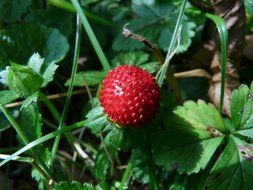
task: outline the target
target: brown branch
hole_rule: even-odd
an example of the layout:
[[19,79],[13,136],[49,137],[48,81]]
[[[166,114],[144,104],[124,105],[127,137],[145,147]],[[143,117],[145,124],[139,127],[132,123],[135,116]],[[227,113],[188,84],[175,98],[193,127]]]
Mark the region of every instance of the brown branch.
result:
[[[49,95],[46,97],[49,99],[55,99],[62,98],[67,96],[67,93],[59,93],[55,94]],[[6,105],[6,108],[10,108],[22,105],[24,101],[17,101],[19,102],[14,102]],[[86,90],[76,90],[78,91],[74,91],[72,94],[72,95],[76,95],[84,93],[86,93]]]
[[206,70],[202,69],[195,69],[191,70],[182,72],[175,73],[174,76],[176,78],[181,78],[196,77],[202,77],[206,78],[210,80],[211,78],[211,76]]

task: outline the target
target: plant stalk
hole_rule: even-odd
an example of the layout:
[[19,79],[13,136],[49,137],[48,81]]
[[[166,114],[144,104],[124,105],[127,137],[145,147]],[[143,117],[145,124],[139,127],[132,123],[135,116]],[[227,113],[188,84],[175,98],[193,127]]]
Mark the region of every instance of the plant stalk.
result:
[[[29,144],[29,141],[16,121],[10,113],[5,106],[0,104],[0,108],[5,115],[8,120],[14,128],[21,139],[25,145]],[[50,171],[46,164],[45,164],[43,160],[36,152],[31,149],[30,150],[34,158],[40,163],[47,175],[51,179],[53,179],[50,173]],[[45,174],[40,173],[43,175]]]
[[133,162],[135,158],[135,156],[134,151],[131,155],[131,156],[128,162],[127,167],[125,171],[120,185],[119,190],[124,190],[124,187],[127,186],[128,186],[128,182],[131,175],[132,165],[133,167]]
[[176,42],[178,39],[177,37],[180,30],[180,28],[182,21],[183,15],[187,1],[188,0],[183,0],[180,10],[177,20],[172,37],[168,50],[165,60],[165,61],[162,67],[158,73],[156,77],[157,77],[158,82],[159,86],[162,86],[163,81],[166,75],[169,65],[169,63],[174,53],[173,51],[175,51],[175,46]]
[[[63,126],[63,124],[67,115],[67,114],[69,107],[71,98],[73,91],[74,81],[76,76],[78,65],[78,61],[80,49],[81,39],[81,28],[80,19],[78,15],[77,14],[76,21],[76,30],[75,49],[74,54],[73,65],[71,75],[70,83],[65,103],[63,110],[63,111],[58,128],[58,130],[61,130]],[[58,149],[58,146],[60,141],[61,135],[60,135],[58,136],[57,136],[54,142],[53,147],[51,153],[52,154],[51,159],[49,163],[50,166],[52,166],[54,158]]]
[[111,68],[109,63],[98,41],[87,19],[78,1],[79,0],[71,0],[72,3],[80,17],[84,27],[96,53],[105,71],[109,71]]
[[[49,4],[50,4],[56,7],[69,12],[76,14],[77,12],[74,6],[70,3],[64,0],[47,0]],[[84,10],[84,12],[87,17],[87,18],[91,19],[95,22],[109,27],[118,28],[118,25],[115,24],[106,20],[106,19],[100,17],[88,11]]]

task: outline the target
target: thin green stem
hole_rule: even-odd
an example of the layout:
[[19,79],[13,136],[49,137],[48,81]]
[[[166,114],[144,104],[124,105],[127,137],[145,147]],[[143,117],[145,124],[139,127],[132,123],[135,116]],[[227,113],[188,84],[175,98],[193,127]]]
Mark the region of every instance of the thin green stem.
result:
[[[50,4],[56,7],[64,10],[75,14],[77,13],[76,10],[72,4],[64,0],[47,0]],[[118,28],[118,25],[114,24],[116,23],[109,22],[109,21],[94,14],[86,10],[84,10],[84,12],[87,17],[87,18],[91,19],[95,22],[99,24],[101,24],[109,27]]]
[[[91,42],[95,50],[100,61],[102,65],[104,70],[108,72],[111,68],[109,63],[94,33],[79,3],[78,0],[71,0],[72,3],[80,17],[82,21],[84,27]],[[113,168],[113,160],[104,142],[104,140],[102,134],[100,134],[100,136],[101,142],[109,159],[111,164],[111,168]],[[92,98],[89,93],[89,95],[90,101],[93,107]]]
[[[80,19],[78,15],[77,14],[76,21],[76,32],[75,47],[73,63],[70,81],[70,85],[69,86],[67,95],[63,111],[58,128],[58,130],[61,130],[65,121],[69,107],[72,94],[73,90],[74,82],[76,76],[78,65],[78,61],[80,49],[81,39],[81,28]],[[53,163],[53,160],[55,156],[58,149],[58,146],[60,141],[61,135],[60,135],[58,136],[57,136],[54,142],[53,147],[51,153],[51,159],[49,163],[50,167]]]
[[128,182],[131,175],[132,165],[133,167],[133,162],[135,158],[135,153],[134,151],[131,155],[130,159],[129,159],[127,167],[125,171],[120,185],[119,190],[124,190],[125,185],[127,188],[128,186]]
[[221,82],[220,91],[220,95],[219,110],[221,114],[223,109],[224,95],[225,86],[226,74],[227,59],[228,41],[228,32],[225,21],[220,17],[219,16],[207,13],[206,12],[205,16],[210,19],[215,23],[218,30],[220,39],[221,47]]
[[5,106],[0,104],[0,108],[8,120],[14,128],[21,139],[24,143],[24,144],[28,144],[29,142],[29,141],[26,136],[23,132],[21,128],[20,128],[18,124],[11,114],[10,114],[8,110]]
[[40,96],[39,96],[41,101],[45,103],[45,104],[48,108],[53,116],[57,122],[58,124],[60,121],[61,117],[58,111],[51,101],[48,99],[46,95],[41,92],[40,91]]
[[[45,104],[48,108],[51,113],[58,124],[60,123],[61,117],[58,111],[52,102],[48,99],[47,98],[43,93],[39,94],[41,95],[40,97],[41,99]],[[71,133],[65,133],[64,136],[65,134],[67,141],[68,139],[69,144],[74,145],[72,144],[77,141],[72,140],[75,139],[72,135]],[[56,129],[58,127],[56,127],[52,124],[47,122],[48,125],[50,125]]]
[[153,156],[151,150],[151,144],[149,140],[148,139],[151,139],[150,131],[148,131],[147,134],[147,138],[146,140],[144,136],[143,135],[143,139],[147,142],[144,144],[148,145],[148,149],[146,155],[146,159],[145,159],[147,163],[148,166],[149,164],[150,171],[149,169],[149,174],[151,189],[155,190],[159,190],[160,189],[159,182],[156,175],[155,170],[155,168]]
[[68,126],[64,126],[62,130],[58,130],[48,134],[27,144],[27,145],[20,149],[16,152],[0,163],[0,167],[1,167],[12,159],[16,157],[30,149],[31,149],[36,146],[47,141],[56,137],[57,135],[66,133],[73,130],[77,129],[84,126],[87,122],[88,121],[85,120],[78,122]]
[[110,66],[108,61],[97,39],[86,17],[78,1],[79,0],[71,0],[74,6],[82,21],[84,27],[91,42],[100,61],[105,71],[109,71],[110,70]]
[[[5,115],[6,117],[14,128],[19,136],[23,142],[23,143],[27,145],[28,143],[29,145],[29,141],[18,124],[16,121],[5,106],[0,104],[0,108]],[[52,179],[49,168],[47,166],[44,162],[42,158],[31,149],[32,150],[30,150],[33,156],[41,165],[47,174]]]
[[184,14],[185,7],[187,2],[187,0],[183,0],[180,10],[177,20],[172,37],[167,53],[164,64],[161,68],[161,69],[158,73],[156,77],[158,82],[159,86],[162,86],[163,81],[168,69],[169,65],[169,63],[174,53],[175,49],[175,45],[178,39],[178,35],[180,31],[180,27],[182,23],[182,19]]
[[[34,159],[30,157],[17,157],[11,160],[16,161],[30,163],[34,162]],[[3,160],[9,157],[11,155],[4,154],[0,154],[0,159],[4,159]]]

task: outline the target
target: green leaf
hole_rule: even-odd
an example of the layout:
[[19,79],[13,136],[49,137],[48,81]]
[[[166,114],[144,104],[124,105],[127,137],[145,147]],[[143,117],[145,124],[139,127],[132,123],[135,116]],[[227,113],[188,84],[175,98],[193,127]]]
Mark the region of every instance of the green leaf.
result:
[[228,144],[223,152],[217,161],[212,169],[209,177],[207,183],[208,189],[213,190],[222,190],[226,189],[233,190],[247,190],[252,189],[253,185],[253,144],[248,144],[238,138],[231,136]]
[[54,63],[56,62],[50,62],[52,63],[45,64],[42,72],[43,73],[42,76],[44,81],[43,82],[42,87],[45,87],[48,83],[52,81],[56,70],[58,67],[59,66]]
[[29,59],[27,65],[29,67],[33,70],[38,74],[42,73],[41,72],[42,66],[44,63],[44,58],[40,58],[42,57],[38,54],[40,53],[34,53]]
[[[34,11],[25,17],[25,20],[29,22],[39,23],[48,27],[57,28],[60,32],[66,36],[69,36],[72,32],[73,28],[73,24],[72,20],[73,18],[72,14],[67,12],[53,7],[49,7],[49,9],[37,10]],[[61,22],[58,21],[60,20]]]
[[45,64],[44,58],[40,58],[42,57],[37,53],[34,53],[30,58],[27,64],[29,68],[30,67],[33,70],[43,78],[43,82],[42,87],[46,86],[48,83],[52,81],[56,70],[58,67],[59,66],[54,63],[56,62],[46,63]]
[[157,134],[153,136],[152,141],[154,141],[153,145],[154,153],[154,157],[156,164],[163,166],[166,170],[170,170],[177,169],[180,174],[185,173],[189,174],[194,173],[198,173],[200,170],[205,168],[212,157],[215,151],[221,143],[224,137],[220,137],[205,139],[198,139],[196,136],[195,138],[189,134],[181,134],[176,132],[174,133],[168,130]]
[[211,129],[215,129],[221,132],[225,132],[227,130],[220,114],[213,104],[206,104],[204,101],[200,100],[197,103],[190,101],[185,102],[183,106],[180,106],[174,110],[174,113],[183,119],[191,124],[195,131],[200,132],[204,130],[205,131],[210,131]]
[[[186,51],[191,44],[192,40],[192,39],[195,35],[195,33],[194,29],[196,28],[196,24],[193,22],[188,21],[190,20],[186,20],[184,21],[183,22],[182,27],[180,44],[177,50],[177,53],[181,53]],[[158,40],[159,47],[163,49],[164,51],[168,50],[169,44],[169,39],[173,38],[172,37],[173,31],[175,25],[174,23],[169,25],[168,24],[167,28],[162,31]]]
[[189,174],[196,173],[205,168],[224,138],[223,131],[225,131],[225,127],[222,119],[219,113],[213,105],[207,104],[203,101],[199,100],[197,103],[190,101],[187,102],[182,106],[177,107],[174,111],[176,117],[168,118],[165,121],[166,130],[159,132],[153,136],[152,141],[153,141],[154,157],[157,164],[162,166],[169,170],[176,168],[180,174],[185,173]]
[[220,113],[222,113],[223,107],[224,98],[225,88],[226,73],[228,54],[228,32],[227,25],[225,21],[221,16],[209,13],[205,13],[205,16],[214,22],[216,26],[217,30],[219,34],[220,44],[220,63],[221,75],[220,90],[220,94],[219,109]]
[[8,73],[8,85],[11,91],[21,97],[26,96],[28,96],[32,94],[38,90],[42,84],[43,80],[39,75],[29,68],[25,66],[23,66],[16,64],[12,63],[12,65],[11,67],[7,67]]
[[[148,39],[154,43],[158,44],[158,47],[167,50],[168,48],[175,24],[179,9],[179,5],[175,6],[173,2],[165,1],[158,1],[152,0],[148,1],[136,0],[132,0],[132,9],[136,16],[129,22],[129,29],[135,33],[143,36]],[[144,47],[144,44],[136,40],[124,37],[121,32],[116,36],[113,42],[113,46],[112,47],[114,50],[121,51],[140,49]],[[190,22],[185,14],[185,22],[183,22],[181,43],[178,50],[178,53],[187,50],[187,49],[191,43],[191,38],[195,37],[195,31],[196,25],[194,22]]]
[[[42,145],[38,145],[40,146],[34,148],[34,150],[39,156],[40,154],[40,156],[46,165],[48,166],[48,161],[50,160],[51,156],[51,154],[49,150]],[[44,190],[45,188],[44,180],[45,180],[44,176],[42,176],[40,172],[37,169],[33,168],[31,174],[32,178],[35,179],[38,183],[38,189],[40,190]],[[39,162],[38,164],[40,165]]]
[[107,119],[107,116],[104,114],[103,109],[102,107],[96,107],[91,110],[90,111],[86,116],[87,120],[86,119],[87,123],[86,126],[90,129],[92,133],[97,135],[105,129],[105,128],[109,123]]
[[140,65],[141,68],[147,71],[152,74],[159,70],[160,66],[158,62],[151,62],[144,64]]
[[32,141],[37,139],[41,137],[42,133],[41,132],[41,115],[39,114],[39,110],[37,105],[31,105],[27,107],[24,107],[20,115],[17,119],[17,122],[25,135],[29,141]]
[[230,105],[231,119],[233,124],[236,129],[241,128],[246,128],[244,127],[243,127],[248,121],[251,118],[253,109],[252,98],[248,96],[250,96],[253,95],[253,86],[252,84],[251,91],[246,85],[241,85],[238,90],[234,90],[231,97],[231,107]]
[[92,184],[84,183],[85,184],[80,184],[80,183],[75,181],[69,182],[65,181],[61,181],[61,182],[56,184],[54,188],[54,190],[95,190],[95,189]]
[[149,54],[143,51],[128,51],[130,52],[121,53],[115,57],[112,61],[112,65],[114,66],[127,65],[133,65],[138,66],[145,70],[146,70],[150,73],[153,73],[157,71],[159,67],[159,63],[157,62],[147,62],[149,59]]
[[97,153],[95,163],[95,168],[94,166],[95,172],[95,174],[97,178],[101,180],[105,180],[106,179],[107,171],[110,166],[110,162],[106,153],[103,148],[102,149],[101,147]]
[[[0,113],[0,132],[1,132],[9,128],[11,125],[7,118],[6,117],[1,111]],[[11,110],[11,112],[14,118],[17,118],[18,117],[20,112],[17,110]]]
[[29,0],[0,0],[0,19],[5,21],[8,22],[12,22],[17,20],[21,18],[21,17],[25,12],[27,8],[31,3],[33,1]]
[[149,175],[150,169],[147,164],[147,161],[145,161],[141,152],[139,149],[134,149],[135,152],[134,153],[136,156],[134,162],[133,160],[133,165],[132,170],[134,179],[135,179],[143,184],[147,184],[150,183]]
[[12,102],[18,98],[18,95],[13,93],[12,91],[8,90],[2,90],[4,91],[0,91],[0,104],[4,105],[9,103]]
[[[83,71],[85,72],[80,72],[76,74],[74,82],[74,86],[78,86],[80,87],[85,86],[86,82],[88,84],[86,85],[92,86],[97,85],[102,82],[102,81],[106,74],[106,72],[102,71]],[[70,80],[68,80],[65,84],[65,86],[69,86],[70,82]]]
[[247,15],[246,13],[247,18],[247,22],[246,26],[247,30],[252,32],[253,30],[253,0],[244,0],[245,7],[246,11]]
[[236,128],[240,128],[241,126],[242,117],[243,113],[244,106],[246,103],[248,99],[249,89],[246,85],[241,85],[238,90],[234,90],[231,97],[231,106],[230,104],[231,119]]
[[112,61],[112,65],[114,66],[127,65],[132,65],[139,66],[148,61],[149,57],[149,54],[142,51],[134,51],[129,52],[121,53],[115,57]]
[[24,24],[18,24],[9,26],[4,29],[0,31],[0,60],[1,64],[0,69],[9,64],[9,60],[22,64],[26,64],[27,61],[34,52],[38,52],[42,57],[45,57],[45,62],[50,63],[54,61],[57,62],[61,61],[65,56],[69,48],[69,45],[67,41],[66,37],[59,33],[59,31],[55,29],[49,28],[45,26],[33,23],[28,23]]
[[253,128],[249,128],[251,129],[246,129],[237,131],[236,133],[247,137],[253,138]]
[[37,103],[39,95],[39,92],[35,92],[35,93],[25,99],[20,109],[22,112],[22,109],[27,107],[35,103]]
[[205,170],[201,172],[197,173],[199,174],[186,175],[188,174],[180,175],[176,174],[174,178],[175,178],[173,183],[169,188],[168,190],[204,190],[205,188],[205,182],[207,177],[209,173],[210,172]]

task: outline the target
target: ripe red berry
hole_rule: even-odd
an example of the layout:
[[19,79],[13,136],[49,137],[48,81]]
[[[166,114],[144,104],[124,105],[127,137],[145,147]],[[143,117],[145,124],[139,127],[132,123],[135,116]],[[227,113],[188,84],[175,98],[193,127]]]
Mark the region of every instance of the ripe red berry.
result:
[[152,75],[146,71],[138,67],[134,66],[124,65],[125,66],[120,66],[110,71],[103,81],[102,86],[100,97],[100,102],[105,112],[111,120],[120,125],[128,125],[133,127],[138,126],[149,123],[154,117],[157,112],[159,107],[158,102],[160,94],[160,89]]

